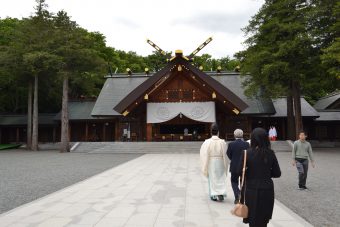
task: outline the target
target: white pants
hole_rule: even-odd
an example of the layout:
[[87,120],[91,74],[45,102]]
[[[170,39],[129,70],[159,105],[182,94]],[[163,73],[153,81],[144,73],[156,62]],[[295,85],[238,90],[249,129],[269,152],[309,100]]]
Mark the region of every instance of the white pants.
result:
[[221,195],[226,196],[227,182],[226,170],[224,164],[224,162],[222,158],[217,158],[211,157],[209,161],[208,172],[209,189],[209,193],[210,197],[213,196]]

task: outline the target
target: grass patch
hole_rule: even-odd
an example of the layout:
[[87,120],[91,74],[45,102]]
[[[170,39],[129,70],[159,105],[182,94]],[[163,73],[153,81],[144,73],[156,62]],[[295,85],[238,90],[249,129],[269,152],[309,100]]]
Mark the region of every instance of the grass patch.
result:
[[13,149],[18,148],[22,145],[20,144],[0,144],[0,150]]

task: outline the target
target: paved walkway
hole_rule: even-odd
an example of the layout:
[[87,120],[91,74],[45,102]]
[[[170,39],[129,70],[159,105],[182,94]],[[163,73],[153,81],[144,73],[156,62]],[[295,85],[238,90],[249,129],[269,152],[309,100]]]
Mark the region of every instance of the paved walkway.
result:
[[[202,226],[206,227],[213,226],[247,226],[242,223],[240,218],[234,217],[230,214],[233,198],[230,186],[228,198],[225,202],[211,202],[207,196],[207,180],[201,176],[199,169],[199,160],[197,154],[147,154],[64,189],[0,215],[0,226],[20,227],[25,226],[41,226],[45,227],[66,226],[70,227],[111,226],[132,226],[145,227],[159,226],[163,227],[172,226]],[[273,219],[269,226],[311,226],[280,203],[276,201]]]

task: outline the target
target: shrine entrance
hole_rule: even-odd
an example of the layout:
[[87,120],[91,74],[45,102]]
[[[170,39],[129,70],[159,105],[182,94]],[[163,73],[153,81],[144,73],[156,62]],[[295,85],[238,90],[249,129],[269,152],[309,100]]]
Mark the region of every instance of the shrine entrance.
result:
[[210,128],[211,123],[201,122],[195,121],[190,119],[185,116],[181,114],[169,121],[163,122],[164,123],[153,124],[153,141],[202,141],[209,138],[209,134]]

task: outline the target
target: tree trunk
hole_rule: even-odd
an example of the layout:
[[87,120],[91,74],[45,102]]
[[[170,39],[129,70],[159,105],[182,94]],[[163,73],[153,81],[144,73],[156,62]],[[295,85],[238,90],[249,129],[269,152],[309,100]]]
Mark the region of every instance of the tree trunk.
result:
[[295,121],[294,116],[293,99],[292,94],[288,94],[287,99],[287,131],[288,139],[293,140],[295,140]]
[[32,99],[33,85],[31,80],[30,79],[28,86],[28,99],[27,116],[27,149],[30,150],[31,150],[32,146]]
[[68,75],[65,75],[63,81],[63,87],[62,106],[61,126],[61,143],[60,152],[68,152],[70,151],[69,142],[69,127],[68,108]]
[[37,151],[38,149],[38,75],[35,75],[34,82],[34,88],[33,107],[33,115],[32,126],[33,124],[32,133],[32,149],[33,151]]
[[294,108],[295,126],[295,135],[297,139],[298,137],[299,133],[302,129],[303,131],[303,126],[301,112],[301,99],[300,90],[300,86],[299,82],[295,81],[293,83],[293,92]]

